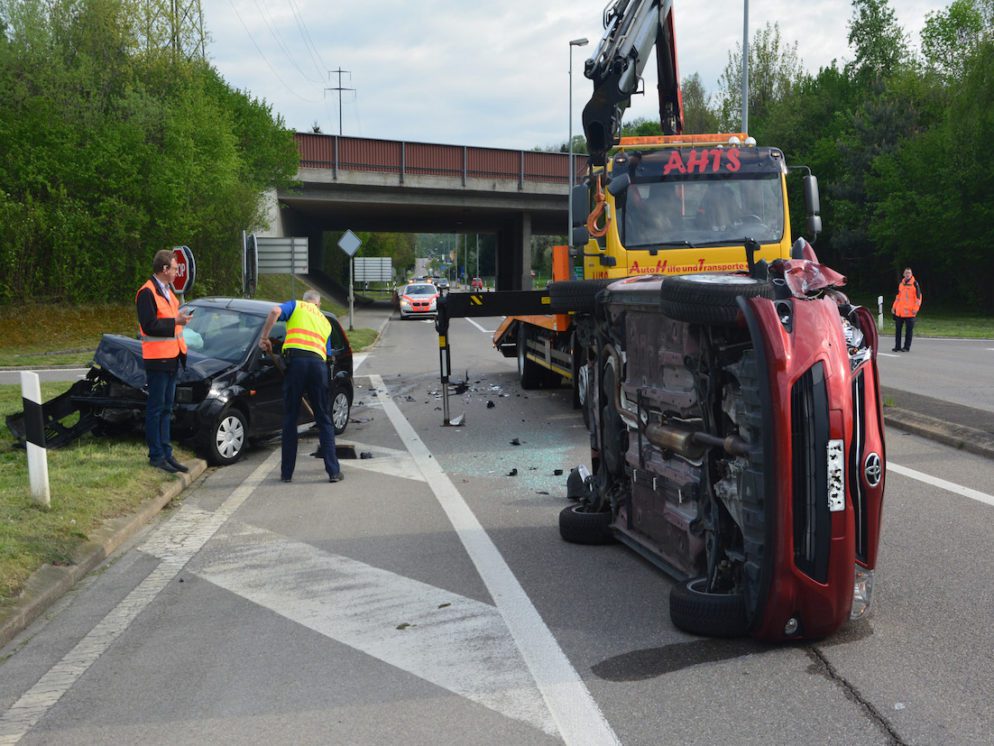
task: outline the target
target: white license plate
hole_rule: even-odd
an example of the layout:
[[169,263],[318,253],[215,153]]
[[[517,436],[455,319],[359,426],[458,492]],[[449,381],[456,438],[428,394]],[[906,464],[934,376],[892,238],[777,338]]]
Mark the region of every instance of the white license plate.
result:
[[827,448],[828,506],[831,513],[845,510],[845,498],[844,443],[842,439],[828,440]]

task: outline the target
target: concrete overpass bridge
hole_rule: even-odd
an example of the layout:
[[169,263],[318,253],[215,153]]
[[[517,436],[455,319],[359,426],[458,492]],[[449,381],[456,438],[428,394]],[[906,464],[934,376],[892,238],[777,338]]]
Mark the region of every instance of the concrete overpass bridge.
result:
[[[347,230],[422,233],[494,233],[497,240],[497,286],[502,289],[530,289],[530,244],[532,235],[565,235],[567,218],[568,154],[369,139],[297,132],[295,136],[300,155],[299,188],[269,194],[270,231],[264,235],[308,237],[311,267],[322,267],[323,232]],[[586,168],[586,156],[576,156],[578,173]]]

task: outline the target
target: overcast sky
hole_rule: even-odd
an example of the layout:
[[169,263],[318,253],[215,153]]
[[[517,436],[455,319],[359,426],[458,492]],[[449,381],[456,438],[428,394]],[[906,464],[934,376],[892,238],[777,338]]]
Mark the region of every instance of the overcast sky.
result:
[[[591,45],[573,50],[573,132],[580,134],[580,112],[592,89],[581,70],[603,31],[601,21],[604,0],[503,0],[499,2],[473,2],[469,0],[382,0],[376,4],[322,0],[201,0],[209,42],[208,57],[230,84],[268,102],[292,130],[309,131],[315,123],[328,134],[339,133],[338,92],[326,89],[339,87],[355,89],[342,92],[341,123],[344,135],[423,142],[528,149],[566,143],[569,126],[569,39],[588,37]],[[842,63],[852,57],[846,41],[851,5],[843,0],[750,0],[750,34],[767,23],[779,22],[784,42],[796,43],[804,66],[813,72],[835,59]],[[680,76],[699,73],[706,88],[713,93],[731,52],[742,39],[742,0],[678,0],[674,3]],[[916,48],[926,13],[948,6],[939,0],[890,0],[900,23]],[[647,96],[635,97],[625,120],[641,116],[656,118],[655,78],[646,75]],[[341,68],[350,72],[340,77],[331,71]]]

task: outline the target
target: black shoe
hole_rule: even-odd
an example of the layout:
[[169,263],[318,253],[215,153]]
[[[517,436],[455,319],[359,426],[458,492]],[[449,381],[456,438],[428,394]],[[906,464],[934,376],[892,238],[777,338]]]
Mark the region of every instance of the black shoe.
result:
[[189,473],[189,468],[184,465],[176,460],[172,456],[168,456],[165,460],[168,464],[172,466],[177,472],[185,473]]
[[910,348],[908,347],[906,347],[901,350],[904,352],[910,352]]
[[901,348],[897,347],[896,347],[892,349],[892,352],[901,352],[902,350]]
[[282,477],[281,475],[280,481],[284,483],[289,483],[292,481],[292,477]]
[[344,480],[344,475],[341,471],[334,475],[329,477],[329,482],[334,483],[340,482]]
[[174,466],[165,459],[161,459],[156,461],[149,461],[150,466],[160,469],[169,473],[176,473],[179,471]]

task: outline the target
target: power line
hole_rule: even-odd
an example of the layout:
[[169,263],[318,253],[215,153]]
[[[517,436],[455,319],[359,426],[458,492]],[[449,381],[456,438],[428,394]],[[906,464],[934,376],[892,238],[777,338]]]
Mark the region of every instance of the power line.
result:
[[319,101],[305,97],[299,94],[286,83],[279,74],[277,70],[268,59],[262,51],[238,11],[233,0],[228,0],[229,4],[234,12],[240,23],[245,30],[247,36],[252,43],[256,50],[277,79],[290,93],[304,101],[310,103],[319,103]]
[[323,78],[324,72],[327,68],[320,56],[316,47],[309,33],[298,8],[295,0],[288,0],[289,4],[302,39],[306,48],[309,52],[319,78]]
[[[282,39],[275,24],[270,20],[265,9],[265,4],[260,5],[259,0],[253,0],[259,12],[271,35],[291,65],[299,72],[303,79],[313,83],[315,79],[309,78],[308,74],[304,72]],[[321,79],[319,75],[318,82]]]

